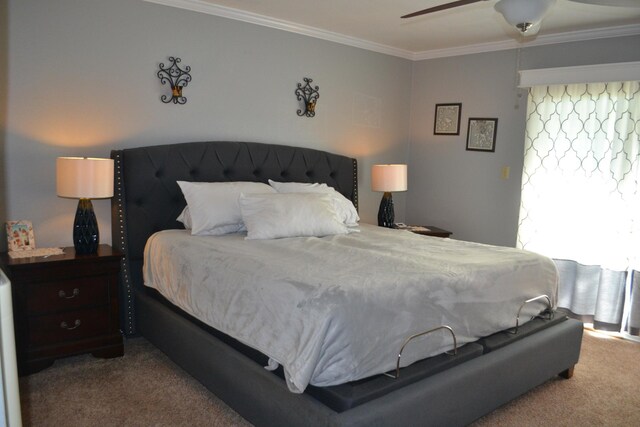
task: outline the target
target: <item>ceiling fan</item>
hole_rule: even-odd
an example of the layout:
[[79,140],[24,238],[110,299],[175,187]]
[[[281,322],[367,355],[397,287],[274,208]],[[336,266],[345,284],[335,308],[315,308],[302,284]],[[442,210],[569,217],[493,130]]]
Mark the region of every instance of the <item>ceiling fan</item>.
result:
[[[494,6],[495,10],[502,14],[506,21],[524,34],[532,27],[540,23],[548,11],[557,0],[500,0]],[[459,0],[422,10],[402,16],[401,18],[409,18],[431,13],[488,0]],[[640,0],[568,0],[575,2],[589,4],[610,6],[633,7],[640,7]]]

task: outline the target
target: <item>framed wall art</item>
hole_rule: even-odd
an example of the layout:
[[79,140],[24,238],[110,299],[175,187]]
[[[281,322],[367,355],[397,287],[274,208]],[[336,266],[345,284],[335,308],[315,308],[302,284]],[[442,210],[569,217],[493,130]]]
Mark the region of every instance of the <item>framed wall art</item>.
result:
[[477,151],[494,152],[495,148],[498,118],[469,118],[467,141],[466,151]]
[[31,221],[22,220],[18,221],[7,221],[6,224],[7,242],[9,251],[18,251],[31,250],[36,248],[33,228]]
[[436,104],[434,126],[434,135],[459,135],[460,131],[461,103],[449,103],[447,104]]

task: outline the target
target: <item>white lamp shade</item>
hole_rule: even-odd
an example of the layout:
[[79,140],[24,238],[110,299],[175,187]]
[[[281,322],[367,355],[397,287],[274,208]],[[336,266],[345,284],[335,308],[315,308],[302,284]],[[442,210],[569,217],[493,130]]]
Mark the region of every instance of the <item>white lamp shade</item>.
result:
[[85,198],[89,199],[113,197],[114,161],[111,159],[70,157],[59,157],[56,161],[56,183],[57,195],[61,197],[74,198]]
[[371,185],[372,191],[390,192],[407,191],[407,164],[381,164],[381,165],[372,165]]
[[506,21],[513,26],[524,23],[535,25],[539,24],[542,20],[551,6],[557,1],[555,0],[500,0],[494,5],[495,10],[502,14]]

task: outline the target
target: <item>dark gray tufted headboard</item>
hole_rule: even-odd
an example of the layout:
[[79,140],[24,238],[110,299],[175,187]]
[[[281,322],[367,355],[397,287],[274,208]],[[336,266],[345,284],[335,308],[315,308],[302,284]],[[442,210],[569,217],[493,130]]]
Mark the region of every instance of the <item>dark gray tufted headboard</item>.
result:
[[195,142],[178,144],[143,147],[112,151],[111,156],[115,161],[115,193],[112,202],[112,245],[124,252],[121,275],[122,328],[127,335],[135,334],[134,288],[142,285],[142,263],[144,247],[148,238],[155,232],[166,229],[183,228],[175,219],[187,205],[176,181],[212,182],[233,181],[251,181],[266,182],[270,179],[278,181],[327,183],[357,205],[357,164],[355,159],[322,151],[305,148],[266,144],[241,142]]

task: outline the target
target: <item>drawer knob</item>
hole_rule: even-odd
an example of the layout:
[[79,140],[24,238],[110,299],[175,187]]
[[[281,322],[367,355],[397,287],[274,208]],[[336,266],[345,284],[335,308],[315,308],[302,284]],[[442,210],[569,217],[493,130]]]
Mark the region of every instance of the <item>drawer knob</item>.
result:
[[65,291],[63,290],[59,290],[58,294],[60,298],[69,299],[70,299],[74,298],[79,295],[80,291],[78,288],[74,288],[71,296],[67,296]]
[[64,329],[69,330],[73,330],[77,328],[81,325],[81,321],[80,319],[76,319],[73,327],[70,327],[66,321],[62,321],[60,325],[61,328]]

